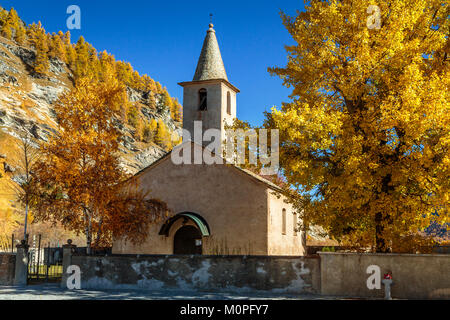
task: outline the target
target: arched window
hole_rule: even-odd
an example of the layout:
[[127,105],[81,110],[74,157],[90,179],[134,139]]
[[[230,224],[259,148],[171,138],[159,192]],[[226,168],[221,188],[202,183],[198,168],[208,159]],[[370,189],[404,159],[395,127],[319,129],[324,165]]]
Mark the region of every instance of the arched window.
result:
[[282,212],[282,234],[285,235],[286,235],[286,209],[283,209]]
[[227,114],[230,115],[231,115],[231,95],[229,91],[227,93]]
[[207,109],[207,90],[203,88],[199,90],[199,110],[202,111],[206,111]]

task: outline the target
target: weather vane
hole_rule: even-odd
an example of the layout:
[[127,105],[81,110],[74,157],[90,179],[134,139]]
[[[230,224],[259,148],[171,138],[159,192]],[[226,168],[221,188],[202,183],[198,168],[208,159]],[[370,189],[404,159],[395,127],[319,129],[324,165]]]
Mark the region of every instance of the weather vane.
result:
[[210,13],[210,24],[212,24],[212,21],[213,15],[214,14]]

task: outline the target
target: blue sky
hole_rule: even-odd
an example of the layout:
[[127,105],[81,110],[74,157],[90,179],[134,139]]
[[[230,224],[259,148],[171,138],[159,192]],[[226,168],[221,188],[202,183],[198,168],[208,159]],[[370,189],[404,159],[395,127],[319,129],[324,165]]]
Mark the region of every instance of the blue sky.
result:
[[263,120],[263,112],[275,105],[280,106],[282,102],[288,101],[291,90],[283,87],[281,79],[268,73],[267,68],[271,66],[284,66],[287,60],[284,46],[293,44],[293,40],[283,25],[279,14],[280,10],[291,15],[304,8],[303,0],[267,1],[168,1],[130,0],[123,2],[99,0],[52,0],[26,1],[0,0],[0,6],[9,10],[12,5],[26,23],[41,21],[48,32],[67,31],[66,21],[69,16],[66,12],[68,6],[75,4],[81,8],[81,30],[71,30],[73,42],[81,35],[99,51],[107,50],[118,59],[130,62],[136,70],[143,74],[147,74],[167,88],[170,94],[182,101],[182,88],[177,85],[178,82],[192,80],[198,59],[209,22],[209,14],[214,13],[213,21],[227,72],[229,81],[241,90],[238,100],[238,118],[259,126]]

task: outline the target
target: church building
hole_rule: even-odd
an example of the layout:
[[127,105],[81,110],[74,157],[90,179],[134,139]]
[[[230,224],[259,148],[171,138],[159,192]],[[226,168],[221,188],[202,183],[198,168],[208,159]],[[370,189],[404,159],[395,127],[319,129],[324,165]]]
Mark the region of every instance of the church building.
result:
[[[174,214],[166,220],[151,226],[145,243],[137,245],[121,240],[113,241],[113,254],[177,254],[299,256],[305,254],[304,235],[298,228],[298,216],[291,204],[287,203],[280,187],[258,175],[232,164],[174,164],[170,153],[135,175],[140,188],[149,192],[150,197],[164,201]],[[202,121],[203,132],[209,129],[218,129],[225,140],[225,123],[231,124],[236,115],[237,104],[236,99],[239,90],[229,82],[222,59],[214,28],[210,23],[193,80],[179,83],[184,88],[183,109],[183,127],[194,136],[194,121]],[[188,140],[182,143],[192,143],[193,150],[205,148]]]

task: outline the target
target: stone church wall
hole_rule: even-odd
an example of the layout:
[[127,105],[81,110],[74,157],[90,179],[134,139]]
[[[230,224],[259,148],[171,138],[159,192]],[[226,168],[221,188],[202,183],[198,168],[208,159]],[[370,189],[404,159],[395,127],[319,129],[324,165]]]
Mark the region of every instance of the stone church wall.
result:
[[98,257],[92,256],[73,256],[71,263],[81,267],[81,289],[143,289],[156,290],[160,289],[169,290],[195,290],[233,292],[245,292],[250,290],[271,291],[275,293],[319,293],[320,279],[319,258],[292,257],[242,256],[165,256],[161,255],[145,256],[131,256],[121,255],[119,256]]
[[450,255],[428,254],[387,254],[365,253],[342,253],[320,252],[321,268],[321,289],[323,295],[375,298],[384,298],[384,285],[380,284],[380,289],[368,289],[367,281],[371,274],[366,271],[369,266],[376,266],[380,268],[380,278],[384,279],[384,274],[391,272],[393,281],[391,288],[391,294],[394,299],[450,299]]
[[[306,255],[306,251],[302,243],[302,234],[299,230],[298,219],[298,214],[294,216],[293,206],[285,202],[285,197],[268,190],[268,197],[270,212],[269,210],[268,223],[268,233],[269,255],[291,255],[295,256]],[[286,210],[286,229],[283,233],[283,210]],[[293,223],[295,219],[298,223]]]
[[[203,217],[209,225],[211,236],[204,238],[204,254],[268,255],[267,228],[267,214],[268,210],[267,189],[265,185],[249,177],[244,173],[225,165],[174,165],[169,157],[161,163],[150,169],[148,173],[144,172],[140,178],[139,185],[146,191],[150,191],[151,196],[167,203],[174,214],[185,212],[193,212]],[[149,231],[148,239],[144,244],[137,246],[119,241],[115,241],[113,245],[113,254],[172,254],[174,234],[180,226],[181,220],[178,225],[173,225],[170,231],[169,237],[158,235],[162,223],[152,226]]]
[[15,268],[16,254],[10,253],[0,253],[0,285],[12,285],[14,282],[15,272]]

